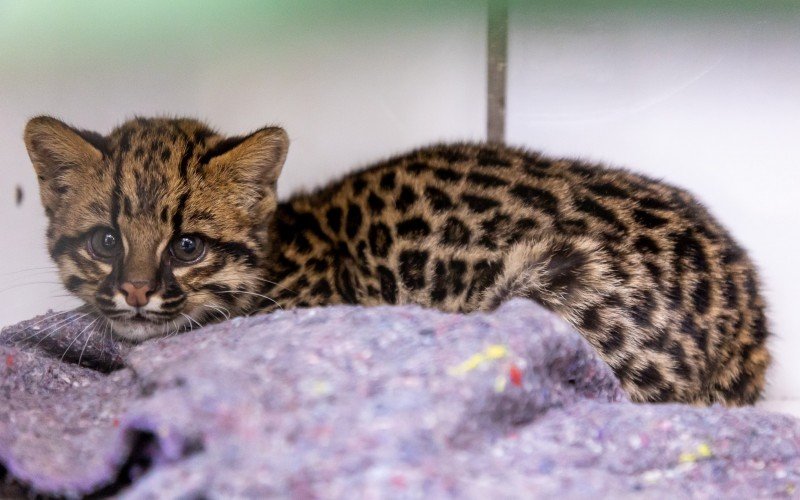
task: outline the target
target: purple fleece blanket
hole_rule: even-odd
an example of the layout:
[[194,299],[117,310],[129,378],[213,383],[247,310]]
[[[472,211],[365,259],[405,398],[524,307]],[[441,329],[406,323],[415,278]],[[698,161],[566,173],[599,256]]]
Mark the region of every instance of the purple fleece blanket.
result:
[[336,307],[290,311],[234,320],[132,347],[116,344],[100,329],[89,339],[93,318],[74,312],[38,318],[0,332],[0,456],[0,495],[32,495],[160,497],[432,498],[565,497],[764,497],[797,495],[800,482],[800,424],[793,418],[754,409],[695,408],[681,405],[639,405],[628,402],[612,373],[573,329],[532,302],[515,300],[488,314],[449,314],[413,307]]

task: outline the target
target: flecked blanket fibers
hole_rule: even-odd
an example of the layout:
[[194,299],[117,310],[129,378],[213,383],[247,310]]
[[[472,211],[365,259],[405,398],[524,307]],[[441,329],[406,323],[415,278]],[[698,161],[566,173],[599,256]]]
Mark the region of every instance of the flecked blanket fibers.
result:
[[116,342],[81,311],[53,313],[6,328],[0,333],[0,496],[31,496],[154,498],[518,498],[628,498],[715,498],[794,497],[800,495],[800,423],[793,418],[756,409],[697,408],[678,404],[634,404],[628,401],[613,374],[580,335],[554,315],[529,301],[513,300],[492,313],[450,314],[409,306],[365,308],[348,306],[295,310],[232,320],[132,346]]

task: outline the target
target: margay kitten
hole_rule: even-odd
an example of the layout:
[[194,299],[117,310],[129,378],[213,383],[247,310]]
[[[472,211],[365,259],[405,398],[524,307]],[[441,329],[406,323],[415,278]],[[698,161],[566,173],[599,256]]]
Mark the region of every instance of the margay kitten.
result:
[[573,161],[549,159],[521,149],[477,144],[439,145],[420,149],[354,173],[322,189],[278,203],[275,186],[287,152],[288,138],[281,128],[264,128],[244,137],[224,138],[197,120],[135,118],[105,136],[75,129],[53,118],[41,117],[29,121],[24,138],[40,182],[42,203],[49,218],[48,247],[67,288],[109,318],[118,336],[137,341],[188,326],[190,321],[209,322],[222,315],[330,304],[415,304],[462,312],[491,309],[510,297],[529,297],[560,314],[581,332],[613,368],[634,400],[738,404],[754,403],[762,389],[769,356],[765,344],[768,332],[755,270],[742,249],[693,197],[684,191],[636,174]]

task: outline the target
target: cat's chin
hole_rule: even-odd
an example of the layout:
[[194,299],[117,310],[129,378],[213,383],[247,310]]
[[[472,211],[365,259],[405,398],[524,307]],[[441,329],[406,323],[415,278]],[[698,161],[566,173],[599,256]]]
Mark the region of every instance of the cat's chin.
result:
[[182,317],[180,319],[176,318],[174,321],[162,322],[159,323],[150,321],[128,320],[109,320],[113,331],[116,336],[132,342],[140,342],[150,338],[164,336],[176,333],[182,330],[184,326],[188,324],[188,320]]

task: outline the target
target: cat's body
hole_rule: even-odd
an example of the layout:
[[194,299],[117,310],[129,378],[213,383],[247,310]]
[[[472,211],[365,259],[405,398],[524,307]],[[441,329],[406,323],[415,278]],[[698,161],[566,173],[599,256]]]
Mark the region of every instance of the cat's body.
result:
[[[530,297],[572,322],[610,364],[635,400],[670,400],[692,402],[753,403],[761,391],[769,358],[765,344],[768,333],[754,267],[728,234],[687,192],[631,173],[564,160],[552,160],[522,150],[496,146],[462,144],[427,147],[355,173],[314,193],[299,194],[278,205],[274,188],[286,151],[286,137],[280,129],[263,129],[245,138],[225,140],[197,122],[186,120],[140,119],[126,123],[106,138],[77,131],[46,117],[30,123],[25,138],[42,183],[42,200],[51,219],[49,245],[67,287],[110,318],[118,334],[134,340],[165,333],[192,320],[202,322],[221,316],[292,307],[348,303],[369,305],[410,303],[462,312],[492,309],[510,297]],[[91,248],[108,243],[108,234],[123,241],[99,252]]]

